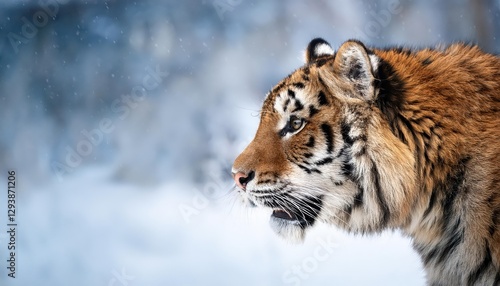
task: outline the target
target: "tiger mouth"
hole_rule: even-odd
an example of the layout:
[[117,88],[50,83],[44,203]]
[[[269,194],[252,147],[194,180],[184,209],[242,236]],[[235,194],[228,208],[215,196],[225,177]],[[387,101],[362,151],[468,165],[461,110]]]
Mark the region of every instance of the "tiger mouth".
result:
[[292,242],[300,242],[304,239],[306,228],[313,226],[318,217],[323,205],[323,196],[308,196],[308,197],[293,201],[288,197],[287,199],[292,205],[280,203],[273,201],[268,201],[264,203],[264,206],[270,208],[272,211],[269,222],[272,230],[280,236]]
[[281,219],[281,220],[290,221],[299,221],[299,218],[292,212],[287,211],[283,209],[274,209],[271,215],[272,218]]
[[322,196],[317,197],[309,197],[305,200],[296,202],[297,205],[303,206],[304,210],[301,210],[292,206],[288,206],[276,203],[277,202],[268,202],[263,205],[270,208],[271,208],[272,212],[270,216],[271,220],[278,222],[283,225],[299,225],[303,227],[309,226],[313,224],[317,217],[321,208],[322,202]]

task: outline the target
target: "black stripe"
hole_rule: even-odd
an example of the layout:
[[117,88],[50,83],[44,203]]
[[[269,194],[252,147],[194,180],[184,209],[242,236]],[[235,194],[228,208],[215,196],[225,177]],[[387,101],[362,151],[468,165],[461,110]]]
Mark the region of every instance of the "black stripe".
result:
[[461,222],[460,218],[459,220],[458,218],[454,226],[450,229],[455,230],[449,236],[449,238],[445,245],[441,250],[438,259],[438,263],[442,263],[445,259],[449,257],[457,247],[457,246],[463,242],[464,234],[464,229],[459,229]]
[[458,192],[459,191],[455,189],[451,189],[449,193],[446,196],[442,203],[443,213],[443,231],[446,231],[446,228],[450,221],[453,217],[454,212],[453,211],[453,205],[454,201],[457,196]]
[[325,137],[326,142],[327,146],[327,152],[330,153],[333,151],[333,134],[331,128],[331,126],[326,123],[324,123],[321,125],[321,129]]
[[439,185],[438,188],[439,191],[446,193],[445,197],[442,202],[443,214],[443,231],[446,232],[447,226],[454,216],[453,206],[456,198],[460,191],[465,191],[466,189],[463,185],[465,178],[465,173],[466,163],[471,159],[468,157],[463,159],[462,159],[456,167],[451,170],[456,172],[453,174],[449,174],[447,178],[444,183]]
[[297,154],[292,154],[290,155],[293,160],[292,162],[297,162],[302,161],[298,158]]
[[432,63],[432,59],[431,61],[430,57],[428,57],[422,61],[422,63],[425,67],[426,66]]
[[298,167],[305,171],[309,174],[313,173],[312,172],[311,169],[308,168],[300,164],[296,164]]
[[373,182],[374,180],[376,194],[382,215],[380,223],[381,227],[385,227],[389,219],[389,216],[390,212],[389,207],[383,194],[383,190],[381,189],[380,182],[380,175],[377,168],[375,164],[372,159],[372,168],[371,173],[373,177]]
[[398,128],[397,129],[396,121],[393,121],[391,125],[393,132],[396,136],[398,138],[406,145],[408,145],[408,139],[407,139],[405,134]]
[[497,270],[497,271],[493,285],[496,286],[496,285],[500,285],[500,271]]
[[293,83],[293,86],[299,89],[303,89],[305,87],[303,83],[301,82],[296,82],[298,83]]
[[332,157],[328,157],[326,158],[325,158],[317,162],[314,163],[317,165],[323,165],[328,164],[332,162],[333,162],[333,158]]
[[366,146],[362,146],[361,150],[360,150],[357,152],[353,154],[353,156],[358,158],[365,155],[366,153]]
[[301,102],[301,101],[296,99],[295,102],[295,107],[293,111],[291,112],[295,112],[303,109],[304,107],[304,106]]
[[288,94],[291,98],[295,98],[295,92],[293,90],[289,89],[288,90]]
[[429,201],[427,209],[424,212],[422,219],[425,219],[429,214],[433,208],[437,200],[436,199],[436,191],[432,191]]
[[[413,132],[414,130],[412,124],[412,122],[405,117],[400,115],[399,120],[407,130],[410,134],[414,135],[415,139],[416,138],[414,132]],[[400,129],[402,127],[401,125]]]
[[324,65],[328,60],[328,58],[326,57],[321,57],[317,60],[315,61],[317,62],[315,62],[318,68]]
[[492,263],[492,259],[491,254],[489,247],[486,247],[486,252],[482,263],[477,267],[475,271],[470,274],[467,281],[468,281],[468,285],[474,285],[481,277],[490,267]]
[[[419,138],[417,134],[414,131],[412,124],[408,119],[403,116],[398,116],[400,123],[401,121],[401,126],[398,128],[406,128],[408,133],[413,137],[413,141],[415,145],[415,153],[418,154],[422,154],[421,149],[422,149],[419,143]],[[418,156],[415,156],[416,162],[416,167],[420,169],[421,163],[420,155],[416,155]],[[411,138],[405,138],[405,142],[406,140]]]
[[318,76],[318,80],[322,86],[326,88],[328,91],[328,87],[325,83],[323,79],[319,74]]
[[313,148],[315,145],[315,138],[311,136],[306,144],[307,147]]
[[281,83],[280,83],[271,90],[271,93],[275,93],[279,91],[280,89],[284,87],[285,83],[283,80]]
[[309,168],[313,167],[312,166],[312,164],[306,160],[298,160],[298,162],[300,162],[305,166]]
[[317,110],[313,105],[310,105],[309,108],[309,117],[311,117],[319,112],[318,108]]
[[350,179],[354,182],[358,182],[357,178],[354,178],[352,172],[354,167],[353,166],[351,162],[350,162],[352,158],[350,154],[348,148],[349,148],[345,143],[334,159],[338,158],[342,158],[342,163],[341,170],[343,175]]
[[344,160],[341,168],[342,174],[352,180],[352,181],[357,182],[357,178],[356,180],[353,176],[353,167],[352,163],[350,163],[348,158]]
[[[424,121],[426,122],[430,121],[434,123],[436,121],[434,117],[432,117],[432,114],[425,114],[424,116],[423,112],[415,112],[414,114],[413,112],[412,120],[413,124],[418,125],[424,125],[422,124]],[[430,127],[429,128],[429,134],[428,134],[424,132],[421,134],[424,135],[428,137],[429,140],[431,138],[429,137],[432,133],[431,130],[436,126],[432,126]],[[416,116],[419,115],[421,114],[423,114],[419,117]]]
[[322,105],[328,105],[329,103],[326,97],[326,96],[323,91],[320,91],[317,96],[318,98],[319,103],[320,107]]
[[431,250],[431,251],[424,255],[422,255],[423,259],[423,261],[424,265],[428,265],[431,260],[436,256],[438,248],[436,247]]
[[298,164],[296,163],[297,166],[303,170],[308,174],[310,174],[314,172],[315,173],[321,174],[322,172],[316,168],[309,168],[301,164]]
[[351,129],[351,126],[344,121],[342,121],[341,126],[341,134],[344,141],[350,146],[352,146],[354,142],[355,141],[351,138],[349,134]]

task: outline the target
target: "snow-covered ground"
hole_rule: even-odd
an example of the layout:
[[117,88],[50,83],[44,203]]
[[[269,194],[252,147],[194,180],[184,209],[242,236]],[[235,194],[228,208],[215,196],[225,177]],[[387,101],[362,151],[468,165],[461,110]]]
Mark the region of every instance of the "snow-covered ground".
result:
[[[424,285],[424,276],[418,256],[412,251],[409,240],[396,233],[387,233],[374,237],[363,237],[348,235],[329,226],[320,225],[310,232],[304,244],[290,244],[275,236],[267,225],[268,213],[245,209],[239,205],[230,190],[230,185],[216,181],[199,191],[184,183],[171,183],[149,188],[117,183],[111,179],[109,169],[95,167],[85,169],[77,176],[69,177],[62,183],[56,182],[35,192],[23,189],[21,176],[18,203],[18,256],[16,279],[7,278],[5,266],[0,269],[0,285],[94,285],[142,285],[385,285]],[[2,231],[0,246],[5,248],[6,234]]]

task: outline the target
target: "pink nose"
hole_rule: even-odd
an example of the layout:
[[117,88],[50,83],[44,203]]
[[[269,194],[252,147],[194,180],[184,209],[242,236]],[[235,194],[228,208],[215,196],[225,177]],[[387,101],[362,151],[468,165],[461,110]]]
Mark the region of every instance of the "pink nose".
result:
[[241,172],[237,172],[233,177],[234,177],[234,180],[237,186],[245,191],[247,183],[251,181],[254,178],[255,174],[252,170],[247,176],[246,174]]

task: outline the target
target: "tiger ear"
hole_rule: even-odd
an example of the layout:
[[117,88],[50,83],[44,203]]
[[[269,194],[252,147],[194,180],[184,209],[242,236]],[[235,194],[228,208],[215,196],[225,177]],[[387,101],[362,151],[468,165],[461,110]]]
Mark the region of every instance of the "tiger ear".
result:
[[370,101],[375,99],[375,90],[374,83],[375,79],[374,72],[377,68],[378,62],[378,57],[372,53],[370,55],[368,50],[360,41],[351,40],[344,43],[339,49],[334,62],[334,70],[345,80],[354,86],[356,91],[358,91],[357,97],[358,96],[365,100]]
[[309,44],[305,52],[305,60],[306,64],[308,64],[314,61],[319,57],[329,55],[334,55],[335,51],[334,50],[330,45],[330,44],[321,38],[314,38]]

